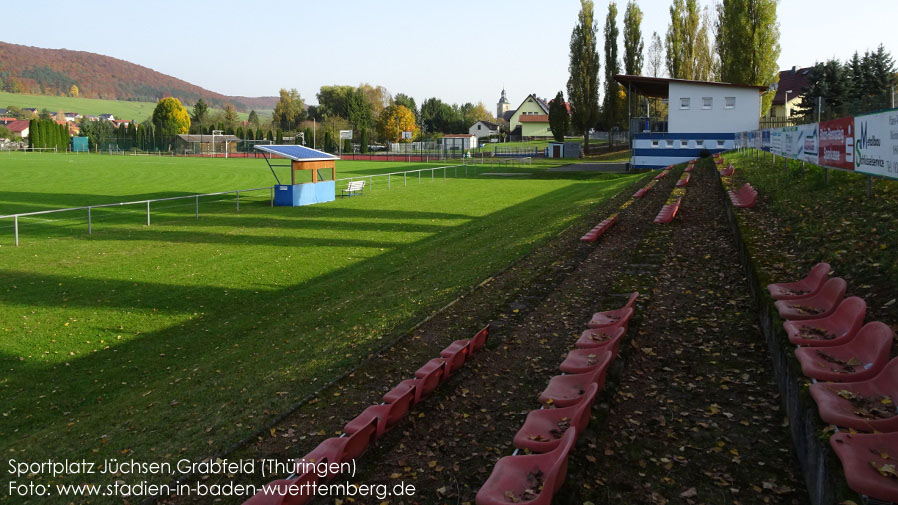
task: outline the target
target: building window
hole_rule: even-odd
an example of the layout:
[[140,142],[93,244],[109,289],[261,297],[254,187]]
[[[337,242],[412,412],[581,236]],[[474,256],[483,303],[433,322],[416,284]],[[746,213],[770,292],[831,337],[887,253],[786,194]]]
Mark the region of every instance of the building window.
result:
[[477,130],[480,131],[481,129],[481,124],[478,124],[477,126]]
[[735,108],[736,98],[734,97],[725,97],[725,109],[733,109]]
[[674,141],[672,140],[666,140],[666,147],[668,148],[672,148],[674,144]]
[[688,146],[688,140],[681,140],[681,147],[683,148],[687,148]]
[[712,108],[713,101],[713,97],[703,97],[702,100],[702,109],[703,109],[707,110]]
[[702,140],[696,140],[696,147],[703,147],[704,143],[704,141]]
[[657,140],[653,140],[652,143],[652,147],[655,148],[659,147],[659,141]]
[[725,141],[721,140],[717,140],[717,146],[720,148],[724,147],[725,143]]
[[680,98],[680,109],[683,110],[688,110],[690,107],[690,98]]

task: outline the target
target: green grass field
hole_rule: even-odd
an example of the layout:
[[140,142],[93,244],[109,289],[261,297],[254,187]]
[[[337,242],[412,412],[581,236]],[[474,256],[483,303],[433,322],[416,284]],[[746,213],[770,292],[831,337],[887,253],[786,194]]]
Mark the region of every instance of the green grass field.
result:
[[[96,99],[37,95],[17,94],[5,92],[0,92],[0,107],[6,108],[11,105],[22,108],[29,107],[37,108],[39,111],[45,108],[54,114],[60,111],[67,112],[76,112],[85,115],[113,114],[115,118],[133,120],[140,122],[152,116],[156,104],[152,102],[144,102]],[[244,120],[248,118],[248,113],[238,112],[239,119]],[[212,109],[213,112],[219,109]]]
[[[192,204],[155,210],[152,226],[145,226],[141,212],[110,215],[87,237],[84,224],[24,223],[22,246],[12,248],[8,223],[0,223],[0,274],[4,280],[0,290],[0,449],[7,457],[31,461],[68,458],[200,459],[240,439],[313,390],[361,360],[385,341],[549,239],[601,202],[634,184],[640,176],[536,173],[528,177],[477,176],[472,174],[377,188],[363,196],[302,208],[269,208],[267,195],[244,202],[237,214],[232,200],[205,204],[199,220],[194,220]],[[264,161],[17,154],[0,157],[5,176],[0,180],[0,212],[272,184]],[[341,162],[338,175],[370,175],[395,170],[397,164]]]

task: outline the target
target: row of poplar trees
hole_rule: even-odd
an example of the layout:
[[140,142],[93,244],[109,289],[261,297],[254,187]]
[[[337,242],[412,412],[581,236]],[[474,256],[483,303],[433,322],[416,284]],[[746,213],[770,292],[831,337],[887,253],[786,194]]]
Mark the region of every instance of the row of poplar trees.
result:
[[28,148],[36,148],[51,149],[55,148],[60,151],[65,152],[69,145],[70,139],[68,125],[64,124],[57,124],[54,120],[48,119],[31,119],[29,125]]

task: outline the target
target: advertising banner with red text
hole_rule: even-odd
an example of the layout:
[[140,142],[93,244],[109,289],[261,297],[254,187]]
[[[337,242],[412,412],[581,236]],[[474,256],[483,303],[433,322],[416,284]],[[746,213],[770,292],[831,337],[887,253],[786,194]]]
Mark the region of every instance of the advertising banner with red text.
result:
[[837,168],[848,170],[854,170],[854,117],[846,117],[819,123],[818,144],[818,164],[822,166]]

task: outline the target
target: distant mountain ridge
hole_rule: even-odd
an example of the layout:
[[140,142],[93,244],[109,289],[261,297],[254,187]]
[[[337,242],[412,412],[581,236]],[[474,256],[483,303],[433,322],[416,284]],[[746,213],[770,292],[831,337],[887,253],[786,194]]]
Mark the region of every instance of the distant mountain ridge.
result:
[[78,86],[79,97],[154,102],[166,96],[174,96],[190,106],[201,98],[213,107],[221,108],[230,103],[238,110],[247,111],[254,109],[273,109],[279,97],[248,97],[228,96],[208,90],[185,81],[127,61],[94,53],[61,49],[47,49],[0,42],[0,78],[6,87],[13,82],[20,82],[25,93],[55,95],[64,94],[68,95],[72,85]]

